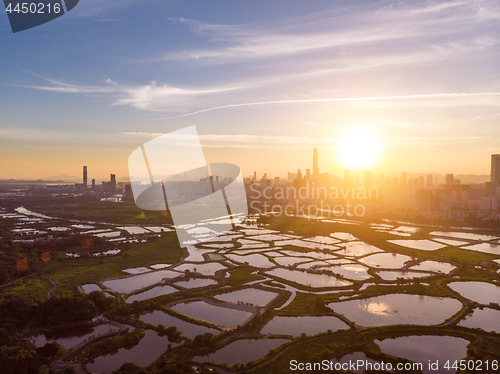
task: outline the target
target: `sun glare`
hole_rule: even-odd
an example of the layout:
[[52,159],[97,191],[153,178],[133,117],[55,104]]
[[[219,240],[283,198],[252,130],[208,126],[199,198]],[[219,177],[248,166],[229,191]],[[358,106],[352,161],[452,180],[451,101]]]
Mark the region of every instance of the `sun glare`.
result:
[[337,149],[338,155],[338,159],[342,167],[347,169],[364,170],[374,166],[379,162],[382,145],[379,138],[370,128],[359,126],[348,128],[339,139]]

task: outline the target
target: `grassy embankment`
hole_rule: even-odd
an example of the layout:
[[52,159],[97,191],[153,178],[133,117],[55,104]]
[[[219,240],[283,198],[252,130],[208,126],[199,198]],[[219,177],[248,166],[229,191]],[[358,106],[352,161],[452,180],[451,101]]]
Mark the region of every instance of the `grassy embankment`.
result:
[[76,292],[76,286],[83,284],[99,282],[110,278],[126,276],[121,270],[134,267],[142,267],[160,263],[167,263],[174,264],[179,262],[184,253],[183,249],[179,247],[175,233],[170,232],[152,242],[131,245],[117,256],[96,257],[64,258],[56,258],[46,263],[39,264],[39,272],[54,279],[58,286],[53,295],[71,294]]
[[97,200],[93,197],[80,196],[74,197],[61,196],[63,197],[39,198],[26,198],[16,203],[32,211],[53,217],[86,221],[122,224],[171,224],[172,222],[169,211],[154,211],[144,210],[137,207],[134,202],[120,202],[120,203]]

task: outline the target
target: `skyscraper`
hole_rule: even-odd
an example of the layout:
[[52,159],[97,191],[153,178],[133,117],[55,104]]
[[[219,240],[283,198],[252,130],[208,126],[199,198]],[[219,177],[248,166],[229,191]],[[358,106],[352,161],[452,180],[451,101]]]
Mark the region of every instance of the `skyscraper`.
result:
[[83,186],[86,190],[87,186],[87,166],[83,166]]
[[313,155],[313,177],[316,179],[318,179],[319,175],[318,158],[318,153],[317,148],[314,148]]
[[111,174],[110,179],[111,179],[110,182],[110,189],[112,190],[116,189],[116,178],[115,174]]
[[455,183],[454,179],[454,175],[452,174],[447,174],[445,175],[446,185],[453,185]]
[[500,154],[494,154],[492,155],[491,156],[491,183],[494,188],[496,187],[500,187]]

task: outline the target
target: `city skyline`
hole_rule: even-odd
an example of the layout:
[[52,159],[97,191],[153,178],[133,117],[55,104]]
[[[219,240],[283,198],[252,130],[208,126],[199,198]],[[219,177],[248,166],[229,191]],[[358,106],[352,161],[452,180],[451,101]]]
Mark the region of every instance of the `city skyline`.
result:
[[[0,18],[0,38],[5,57],[0,79],[0,162],[0,179],[41,179],[58,174],[75,175],[74,165],[88,165],[98,179],[107,175],[112,168],[119,177],[127,176],[127,156],[143,142],[173,130],[196,124],[207,162],[234,161],[247,176],[262,165],[273,175],[286,172],[289,164],[304,169],[309,165],[309,150],[315,147],[323,154],[323,169],[340,175],[352,160],[347,152],[355,147],[368,150],[379,160],[369,167],[374,172],[490,174],[487,158],[498,152],[500,129],[498,69],[500,4],[494,1],[473,2],[389,3],[382,1],[369,1],[355,4],[329,1],[289,2],[286,7],[268,2],[223,4],[155,3],[154,9],[145,9],[139,0],[106,4],[88,0],[60,19],[12,36],[5,12]],[[77,66],[63,63],[70,57],[81,62]]]

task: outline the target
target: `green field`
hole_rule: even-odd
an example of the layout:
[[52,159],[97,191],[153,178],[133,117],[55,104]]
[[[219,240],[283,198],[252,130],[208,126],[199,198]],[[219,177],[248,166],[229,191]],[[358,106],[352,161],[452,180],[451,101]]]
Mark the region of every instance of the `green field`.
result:
[[72,197],[60,197],[29,199],[23,199],[23,201],[15,204],[20,204],[30,210],[53,217],[86,221],[91,221],[122,224],[171,224],[172,222],[169,211],[148,211],[138,208],[133,201],[116,203],[117,202],[100,201],[93,197],[82,196]]
[[48,279],[40,277],[27,277],[14,283],[0,288],[0,292],[3,295],[23,295],[25,298],[39,301],[43,301],[48,300],[47,293],[52,287],[52,286]]
[[153,242],[147,243],[135,244],[118,255],[105,257],[88,257],[61,259],[56,258],[47,263],[41,263],[39,266],[40,273],[49,276],[55,280],[58,285],[54,295],[68,294],[76,292],[76,286],[83,284],[99,282],[111,278],[118,277],[122,277],[127,274],[120,270],[128,268],[149,266],[160,263],[167,263],[174,264],[179,262],[184,253],[183,249],[179,247],[177,238],[174,232],[168,232],[163,238],[158,238]]

